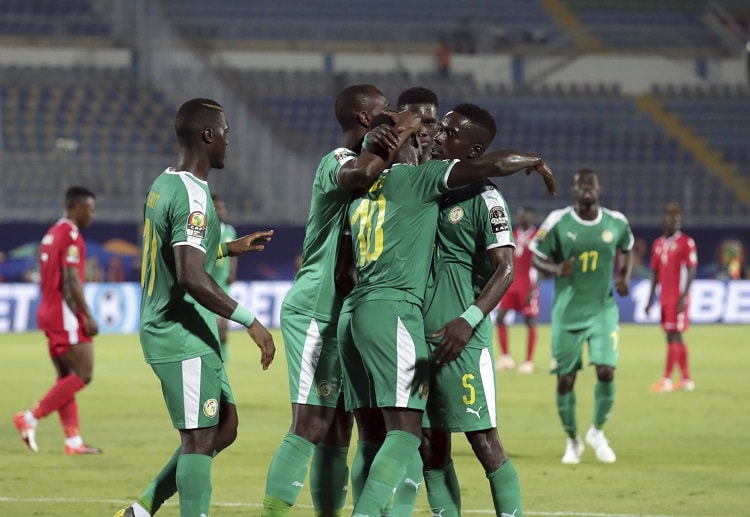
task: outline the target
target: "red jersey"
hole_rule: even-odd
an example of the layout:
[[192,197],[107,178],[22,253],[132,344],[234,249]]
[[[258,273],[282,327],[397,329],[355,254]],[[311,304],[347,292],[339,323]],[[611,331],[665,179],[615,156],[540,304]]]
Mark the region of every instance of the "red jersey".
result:
[[70,267],[76,268],[82,284],[85,279],[85,266],[86,252],[84,240],[75,224],[68,219],[62,218],[53,225],[41,241],[39,255],[41,279],[40,283],[41,299],[37,314],[39,327],[49,335],[58,335],[61,339],[65,337],[70,345],[87,340],[83,333],[84,325],[84,317],[80,309],[75,315],[65,301],[63,294],[63,268]]
[[513,235],[516,246],[514,250],[514,279],[509,291],[517,291],[525,296],[531,288],[536,282],[537,273],[536,269],[532,267],[532,258],[533,254],[529,247],[535,237],[537,232],[537,228],[533,226],[526,230],[519,228],[513,228]]
[[695,241],[687,235],[679,231],[669,237],[661,236],[653,242],[650,266],[655,272],[661,288],[660,298],[663,304],[665,300],[672,301],[678,300],[681,293],[684,289],[688,268],[698,266],[697,253]]

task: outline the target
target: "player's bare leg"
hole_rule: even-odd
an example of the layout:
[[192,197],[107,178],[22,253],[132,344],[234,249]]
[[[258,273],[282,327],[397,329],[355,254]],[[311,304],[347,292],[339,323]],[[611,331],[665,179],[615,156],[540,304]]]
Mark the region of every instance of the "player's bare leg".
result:
[[427,491],[427,497],[433,514],[437,514],[445,516],[459,516],[461,512],[461,500],[460,487],[451,456],[451,436],[449,432],[440,429],[424,428],[420,450],[424,466],[424,478]]
[[339,514],[345,503],[348,490],[349,471],[347,461],[353,426],[353,415],[345,410],[343,396],[340,396],[333,419],[324,438],[316,447],[310,467],[310,486],[315,514],[320,517],[331,517]]

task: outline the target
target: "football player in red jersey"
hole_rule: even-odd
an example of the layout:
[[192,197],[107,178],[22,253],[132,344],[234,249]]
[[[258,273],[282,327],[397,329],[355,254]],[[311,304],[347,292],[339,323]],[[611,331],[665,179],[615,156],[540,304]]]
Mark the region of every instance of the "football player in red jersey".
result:
[[79,432],[79,417],[75,394],[91,381],[93,372],[93,346],[92,339],[98,332],[98,327],[84,296],[86,248],[80,229],[88,227],[92,221],[95,208],[95,196],[89,189],[74,186],[68,189],[65,196],[65,215],[50,228],[42,240],[39,251],[41,300],[37,315],[39,326],[46,334],[50,356],[57,372],[57,380],[52,387],[32,409],[17,413],[14,417],[14,423],[27,447],[34,452],[38,452],[35,436],[38,421],[54,411],[58,411],[65,436],[64,453],[69,454],[98,454],[102,450],[84,444]]
[[497,318],[497,328],[501,351],[501,356],[496,360],[495,367],[496,371],[513,369],[516,365],[509,352],[509,343],[507,329],[504,319],[509,310],[514,310],[522,314],[528,329],[526,360],[518,368],[518,372],[530,374],[534,369],[533,359],[537,336],[536,320],[539,310],[537,278],[537,271],[531,266],[532,254],[528,246],[534,239],[538,229],[533,225],[534,212],[531,207],[525,206],[518,210],[518,225],[513,229],[516,246],[514,253],[514,279],[510,289],[506,292],[499,305],[499,310]]
[[[675,390],[692,391],[695,386],[688,369],[688,350],[681,334],[688,329],[689,288],[696,275],[697,267],[697,254],[695,240],[680,231],[682,220],[679,204],[670,203],[667,208],[664,220],[664,234],[653,243],[651,258],[652,279],[649,300],[645,310],[648,315],[654,303],[657,283],[660,287],[661,324],[667,339],[667,353],[663,378],[650,387],[652,392],[669,392]],[[682,378],[673,385],[671,378],[675,364],[679,365]]]

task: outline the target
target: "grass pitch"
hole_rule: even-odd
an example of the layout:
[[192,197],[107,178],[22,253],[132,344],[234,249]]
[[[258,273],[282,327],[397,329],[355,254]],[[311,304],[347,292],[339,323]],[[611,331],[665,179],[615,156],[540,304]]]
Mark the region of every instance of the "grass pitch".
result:
[[[535,374],[527,376],[511,372],[498,374],[500,435],[520,474],[526,516],[659,517],[750,516],[746,498],[750,491],[750,415],[748,377],[750,362],[747,326],[695,326],[686,333],[696,391],[691,393],[652,394],[647,389],[661,374],[665,352],[663,332],[656,326],[623,326],[620,365],[617,372],[617,396],[611,419],[605,429],[618,458],[616,464],[600,464],[588,448],[580,465],[570,467],[559,463],[566,442],[554,406],[554,379],[546,373],[549,353],[549,327],[540,328]],[[52,382],[54,374],[41,333],[0,335],[0,355],[2,362],[0,416],[0,514],[4,516],[110,516],[119,508],[135,499],[179,443],[167,417],[157,380],[142,358],[137,335],[97,337],[95,381],[79,395],[82,431],[85,441],[104,449],[101,456],[68,457],[63,454],[63,434],[55,414],[42,421],[37,434],[40,454],[30,453],[21,443],[11,421],[13,413],[34,404]],[[214,460],[212,517],[259,515],[268,463],[290,422],[286,369],[280,333],[274,332],[279,351],[270,371],[261,371],[257,349],[243,333],[235,332],[230,337],[229,375],[238,405],[240,428],[238,442]],[[454,458],[461,484],[464,514],[494,514],[485,476],[462,435],[454,435]],[[591,420],[594,373],[590,367],[580,373],[577,389],[579,428],[583,435]],[[511,327],[511,347],[517,361],[524,358],[525,327]],[[309,491],[306,486],[292,515],[312,515]],[[179,515],[174,499],[158,513],[162,517]],[[425,498],[421,493],[415,515],[430,515]]]

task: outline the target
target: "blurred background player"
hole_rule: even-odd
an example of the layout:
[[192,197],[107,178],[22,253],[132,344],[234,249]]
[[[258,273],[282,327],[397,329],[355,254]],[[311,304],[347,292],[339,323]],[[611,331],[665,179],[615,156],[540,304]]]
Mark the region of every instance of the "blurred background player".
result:
[[529,374],[534,371],[533,359],[537,338],[536,318],[539,312],[538,295],[538,273],[532,266],[532,253],[529,247],[536,235],[538,229],[534,225],[534,211],[532,207],[524,206],[518,210],[518,223],[513,229],[513,234],[516,247],[513,253],[514,263],[514,270],[513,283],[500,302],[497,318],[497,329],[501,351],[501,355],[495,363],[495,371],[509,370],[515,368],[515,363],[510,354],[509,347],[508,329],[505,323],[505,318],[509,310],[513,310],[522,315],[528,330],[526,360],[518,366],[518,372]]
[[576,201],[574,206],[552,211],[542,224],[532,245],[533,265],[538,269],[555,277],[555,290],[552,313],[552,361],[550,372],[557,375],[556,404],[561,421],[568,438],[562,463],[579,464],[585,446],[577,433],[575,385],[578,371],[583,368],[583,344],[588,342],[590,363],[595,366],[597,378],[594,391],[594,408],[591,426],[586,434],[586,442],[594,449],[598,460],[607,463],[616,462],[616,456],[603,432],[602,427],[608,419],[615,397],[614,377],[619,357],[619,310],[614,298],[612,288],[616,258],[619,262],[615,287],[620,296],[627,296],[632,270],[632,256],[630,252],[634,242],[629,223],[623,214],[600,206],[599,199],[601,190],[597,174],[588,168],[575,173],[573,191]]
[[[222,257],[217,259],[215,264],[210,274],[225,293],[229,294],[229,286],[236,280],[237,262],[237,257]],[[223,199],[217,194],[212,193],[212,198],[220,226],[220,242],[225,243],[231,242],[237,238],[237,234],[235,228],[225,222],[227,213],[226,205]],[[217,324],[221,349],[222,358],[226,362],[228,358],[228,349],[227,345],[228,331],[228,320],[220,316],[217,316]]]
[[34,452],[39,452],[34,436],[38,421],[53,412],[58,411],[65,436],[64,453],[69,454],[98,454],[102,450],[84,444],[79,432],[79,415],[75,394],[91,382],[93,373],[93,338],[98,332],[98,327],[84,296],[86,248],[80,229],[86,228],[91,224],[95,209],[95,195],[84,187],[75,186],[69,188],[65,195],[65,215],[50,228],[42,240],[39,251],[41,300],[37,315],[39,327],[44,331],[48,341],[49,353],[57,373],[57,382],[32,409],[16,413],[14,423],[26,445]]
[[[663,377],[649,389],[654,392],[669,392],[675,390],[692,391],[695,386],[689,371],[687,346],[681,334],[689,327],[689,288],[696,276],[698,261],[695,240],[681,231],[682,217],[679,205],[671,202],[667,207],[664,219],[663,235],[655,240],[652,247],[651,260],[652,277],[650,295],[645,311],[649,314],[654,303],[657,285],[661,287],[659,301],[661,312],[661,323],[667,339],[667,353]],[[681,380],[673,384],[671,378],[675,364],[679,365],[681,373]]]
[[438,97],[433,91],[426,88],[417,86],[406,89],[400,95],[398,99],[398,107],[399,111],[410,111],[418,115],[421,120],[421,126],[417,136],[417,140],[419,144],[419,163],[423,163],[431,159],[431,154],[434,140],[440,128],[438,117]]

